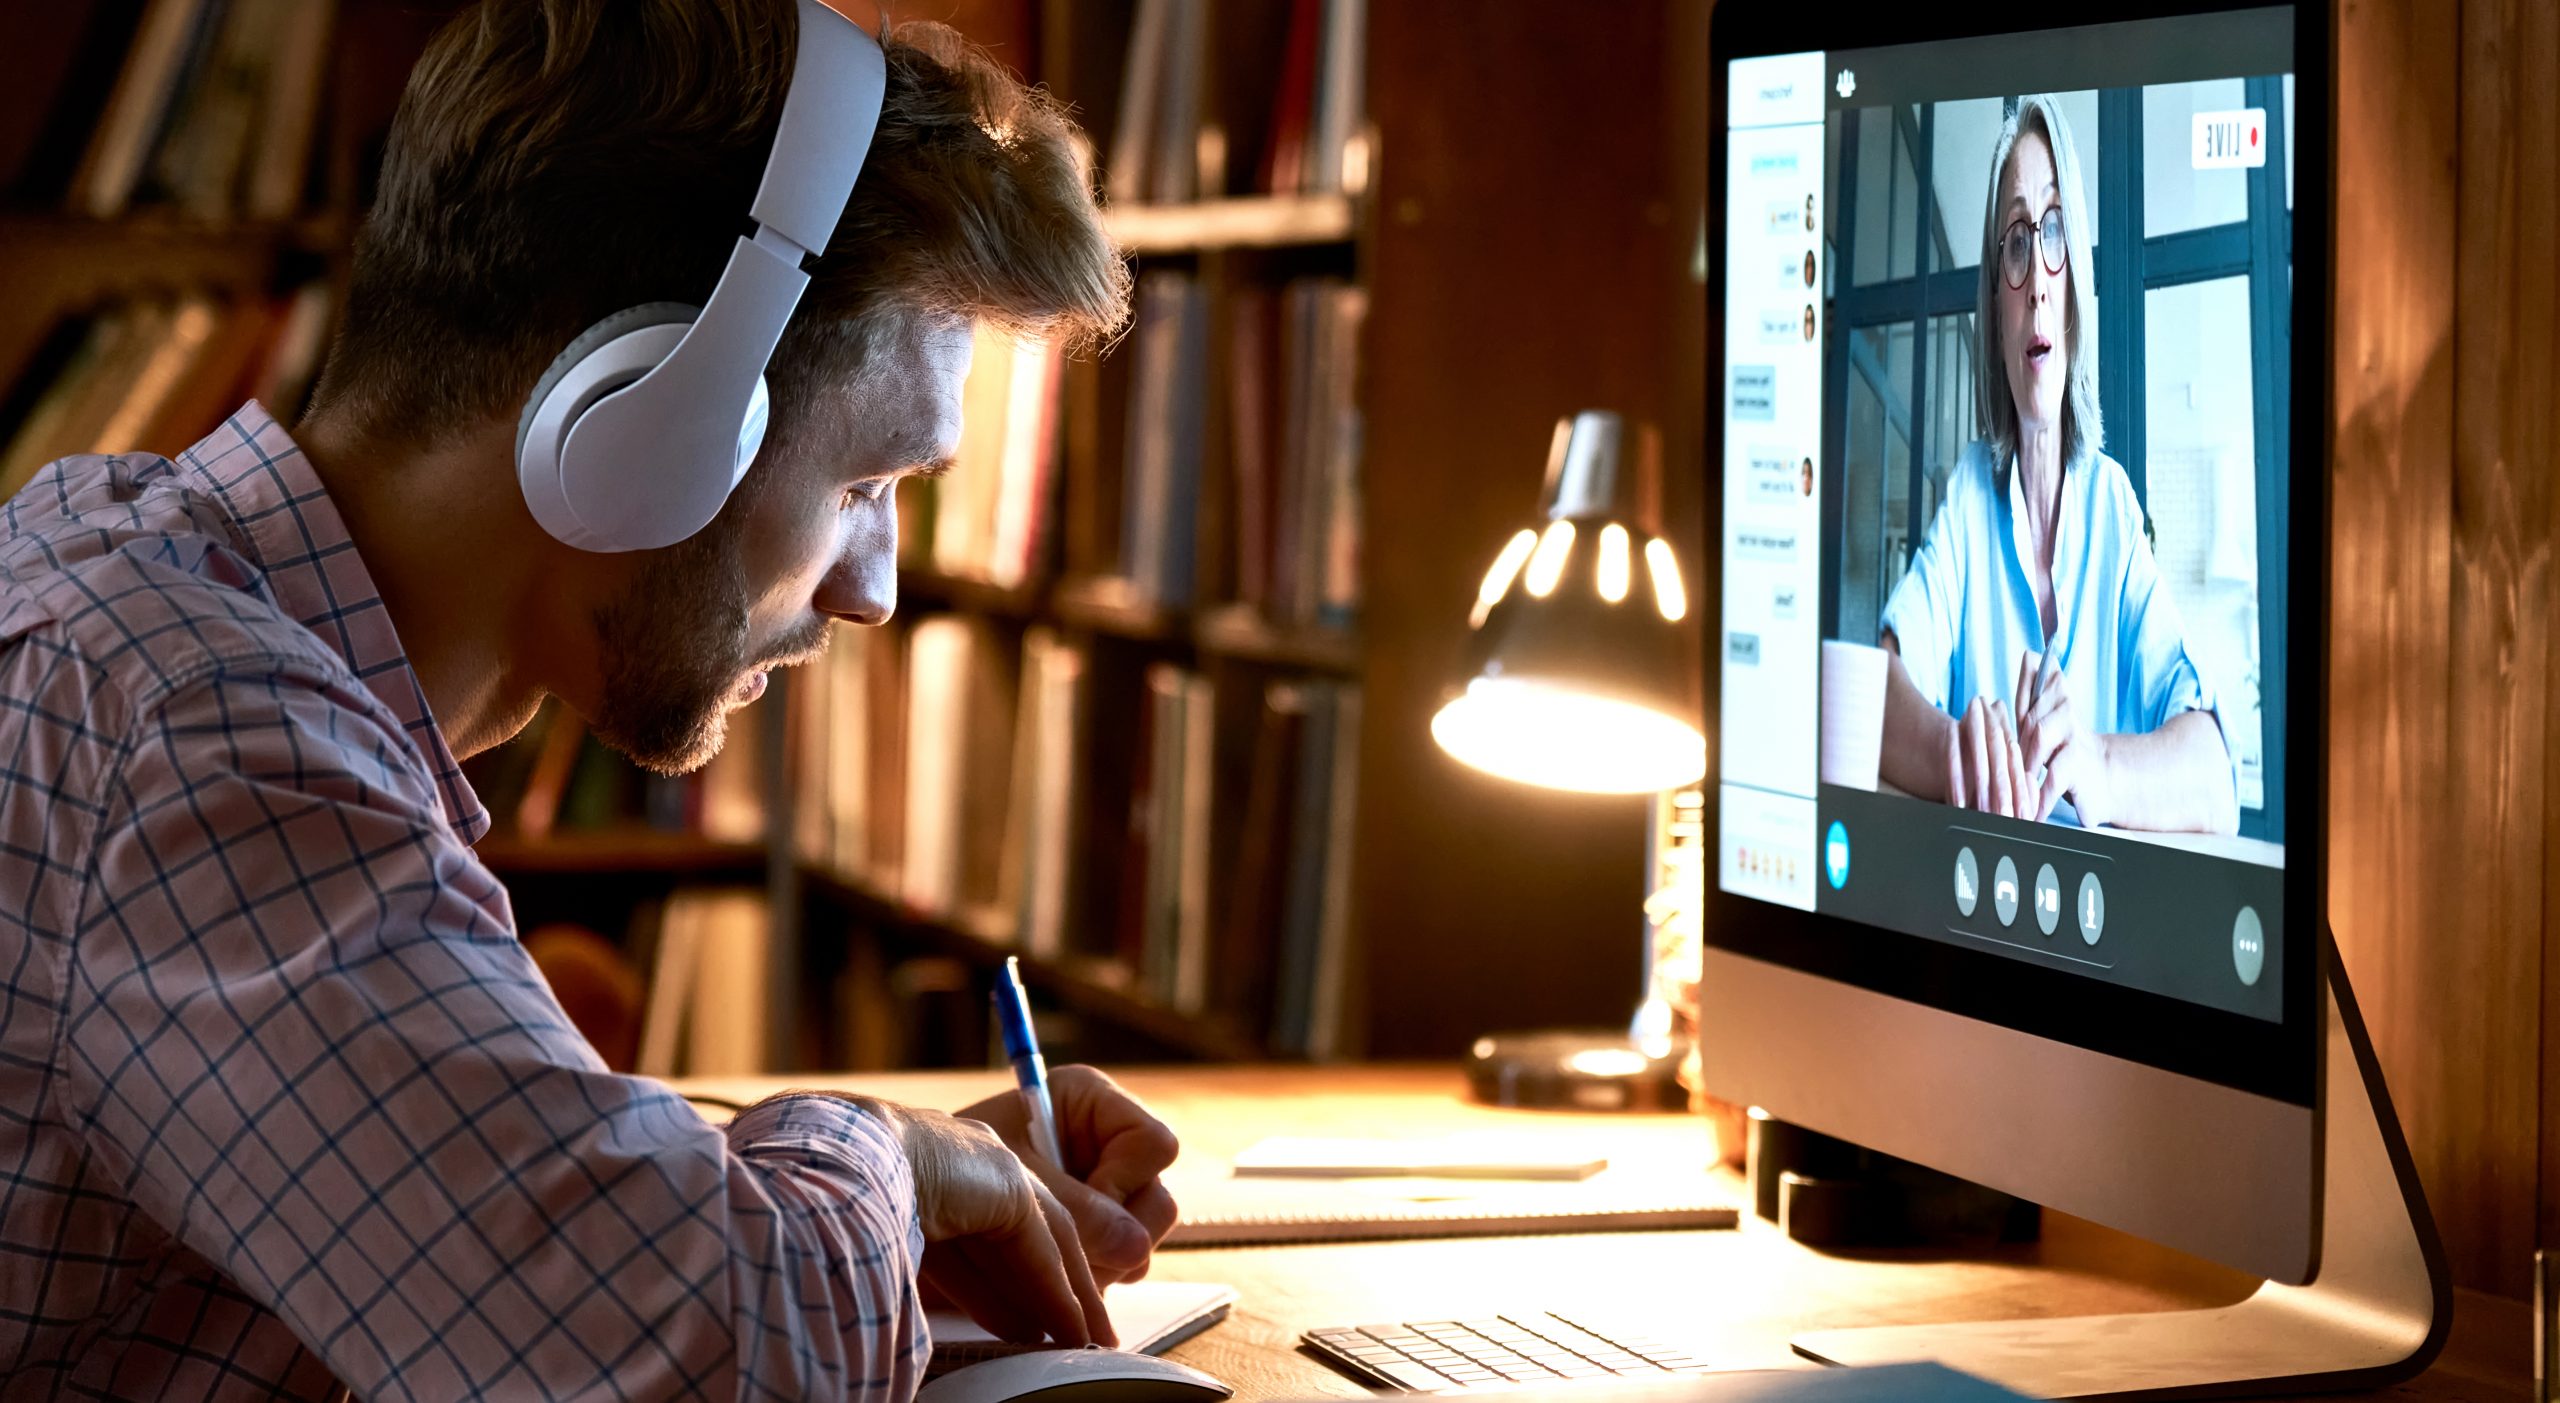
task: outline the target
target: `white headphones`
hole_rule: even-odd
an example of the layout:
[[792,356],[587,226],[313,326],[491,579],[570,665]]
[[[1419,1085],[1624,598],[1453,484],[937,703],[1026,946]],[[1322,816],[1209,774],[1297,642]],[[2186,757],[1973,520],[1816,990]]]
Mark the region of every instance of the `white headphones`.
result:
[[706,306],[657,302],[616,311],[575,338],[538,380],[520,420],[516,451],[520,485],[533,516],[553,537],[584,550],[614,552],[664,547],[707,526],[752,464],[763,442],[771,406],[763,372],[809,280],[802,263],[824,249],[851,193],[877,126],[887,84],[884,52],[872,35],[817,0],[797,0],[799,38],[793,73],[773,148],[750,213],[758,229],[739,241]]

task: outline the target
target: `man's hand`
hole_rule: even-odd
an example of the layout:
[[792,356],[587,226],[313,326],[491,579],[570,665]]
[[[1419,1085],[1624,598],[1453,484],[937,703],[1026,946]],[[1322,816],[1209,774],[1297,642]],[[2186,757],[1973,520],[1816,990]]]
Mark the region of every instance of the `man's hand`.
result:
[[1061,1147],[1069,1163],[1061,1168],[1041,1165],[1029,1142],[1027,1117],[1018,1094],[1008,1091],[966,1109],[959,1114],[992,1127],[1023,1159],[1072,1216],[1095,1278],[1104,1283],[1140,1279],[1147,1273],[1153,1249],[1174,1226],[1177,1205],[1158,1177],[1177,1158],[1178,1144],[1174,1133],[1103,1072],[1084,1065],[1055,1068],[1050,1081]]
[[911,1165],[926,1248],[920,1286],[956,1305],[999,1338],[1035,1344],[1044,1337],[1066,1347],[1118,1343],[1072,1219],[1053,1194],[985,1124],[936,1112],[893,1106],[869,1098],[847,1097],[897,1128]]

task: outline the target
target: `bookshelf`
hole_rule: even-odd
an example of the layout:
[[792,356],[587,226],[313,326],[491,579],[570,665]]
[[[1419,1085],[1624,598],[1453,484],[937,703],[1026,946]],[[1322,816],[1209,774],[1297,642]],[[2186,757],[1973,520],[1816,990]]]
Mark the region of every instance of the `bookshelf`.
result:
[[[1104,961],[1022,958],[1021,969],[1027,986],[1073,1009],[1136,1032],[1181,1055],[1217,1061],[1255,1061],[1264,1055],[1256,1040],[1219,1021],[1194,1018],[1173,1011],[1132,989],[1127,971]],[[851,908],[856,918],[892,927],[921,945],[992,972],[1009,956],[1020,956],[1007,933],[966,921],[925,914],[878,893],[866,882],[829,871],[813,869],[808,880],[825,895]]]
[[494,832],[475,849],[483,864],[502,874],[558,876],[661,874],[692,879],[741,881],[762,877],[769,857],[764,844],[711,839],[695,833],[631,827],[548,834],[537,840],[509,831]]
[[1106,225],[1114,238],[1130,253],[1139,257],[1229,249],[1310,247],[1350,244],[1355,240],[1357,204],[1350,196],[1338,194],[1244,196],[1174,205],[1117,206],[1106,211]]
[[[888,996],[838,993],[929,962],[981,981],[1004,954],[1023,951],[1035,994],[1091,1037],[1062,1053],[1183,1058],[1448,1055],[1496,1025],[1615,1021],[1633,995],[1640,808],[1519,792],[1460,770],[1429,746],[1426,722],[1455,670],[1476,575],[1532,502],[1548,427],[1558,413],[1603,404],[1666,426],[1675,457],[1701,443],[1702,313],[1686,274],[1703,163],[1674,119],[1704,55],[1677,0],[1636,0],[1579,31],[1450,0],[963,0],[951,20],[1068,102],[1094,136],[1107,184],[1134,151],[1146,178],[1113,190],[1104,215],[1141,278],[1141,324],[1099,361],[1015,368],[1040,427],[979,471],[986,483],[1029,465],[1030,491],[972,498],[977,558],[1001,542],[1003,569],[927,549],[902,562],[900,618],[852,648],[896,658],[871,696],[809,670],[778,678],[717,774],[672,787],[606,773],[603,811],[529,837],[514,803],[539,736],[473,762],[499,824],[479,855],[516,892],[521,925],[571,919],[607,934],[644,970],[662,957],[667,910],[697,894],[757,893],[770,1066],[975,1056],[967,1025],[932,1047],[882,1034],[845,1057],[844,1024],[899,1013]],[[198,292],[278,307],[298,292],[337,290],[403,78],[453,0],[337,0],[301,200],[274,216],[208,219],[144,199],[106,218],[0,180],[0,258],[14,294],[0,310],[0,383],[16,390],[61,321],[121,298]],[[1207,824],[1206,852],[1152,880],[1128,841],[1052,844],[1044,860],[1174,913],[1156,926],[1053,888],[1050,914],[1026,921],[1033,874],[988,868],[995,900],[919,901],[902,851],[907,803],[886,781],[916,763],[903,730],[866,748],[859,784],[810,748],[826,717],[903,711],[910,698],[903,651],[941,620],[1011,680],[980,713],[1010,762],[1026,678],[1075,673],[1074,810],[1092,827]],[[1155,735],[1198,717],[1207,732],[1170,762],[1207,760],[1205,788],[1147,792]],[[1161,36],[1153,122],[1124,138],[1146,27],[1196,12],[1198,33]],[[1139,543],[1169,464],[1189,477],[1189,531]],[[1336,30],[1351,43],[1354,101],[1321,117],[1313,88]],[[1673,539],[1696,559],[1697,485],[1672,472]],[[1143,427],[1185,413],[1180,449],[1146,453]],[[1296,176],[1273,181],[1275,129],[1296,125]],[[1017,805],[1010,773],[968,802],[1008,818]],[[1241,948],[1263,973],[1236,981],[1218,971]],[[866,786],[863,826],[831,811]],[[1150,402],[1147,385],[1180,373],[1188,386]],[[1001,504],[1037,501],[1032,528]],[[1230,913],[1250,898],[1265,930]],[[1311,85],[1294,109],[1278,87]]]

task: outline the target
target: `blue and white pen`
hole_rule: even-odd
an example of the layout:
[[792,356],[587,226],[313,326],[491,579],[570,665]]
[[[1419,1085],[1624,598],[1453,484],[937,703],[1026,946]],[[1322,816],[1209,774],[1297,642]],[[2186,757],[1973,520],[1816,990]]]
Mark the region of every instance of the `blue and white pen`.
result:
[[1017,959],[1009,956],[991,994],[1007,1057],[1014,1071],[1019,1094],[1023,1100],[1033,1147],[1054,1167],[1064,1171],[1066,1164],[1061,1149],[1045,1063],[1040,1054]]

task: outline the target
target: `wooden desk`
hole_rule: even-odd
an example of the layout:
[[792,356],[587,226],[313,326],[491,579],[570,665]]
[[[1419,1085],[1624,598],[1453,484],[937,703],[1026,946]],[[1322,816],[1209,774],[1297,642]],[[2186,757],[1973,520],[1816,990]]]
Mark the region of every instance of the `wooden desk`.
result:
[[[2237,1301],[2254,1286],[2249,1277],[2050,1212],[2043,1242],[1959,1258],[1915,1252],[1821,1253],[1796,1245],[1746,1211],[1739,1231],[1630,1233],[1163,1251],[1153,1276],[1234,1285],[1241,1300],[1229,1321],[1171,1352],[1235,1386],[1240,1400],[1371,1397],[1363,1387],[1298,1351],[1299,1333],[1320,1326],[1479,1316],[1517,1309],[1554,1309],[1699,1344],[1708,1358],[1737,1367],[1807,1367],[1785,1345],[1796,1330],[1847,1325],[2142,1311]],[[1712,1152],[1702,1118],[1501,1111],[1466,1103],[1461,1076],[1446,1066],[1326,1068],[1249,1067],[1126,1071],[1119,1079],[1183,1137],[1185,1159],[1172,1178],[1216,1172],[1242,1148],[1269,1135],[1389,1134],[1414,1136],[1521,1127],[1569,1133],[1620,1156]],[[2521,1303],[2462,1292],[2452,1347],[2423,1378],[2381,1397],[2519,1403],[2529,1397],[2528,1311]],[[1003,1072],[870,1075],[826,1081],[905,1103],[951,1111],[1011,1087]],[[705,1079],[678,1086],[744,1102],[808,1080]]]

